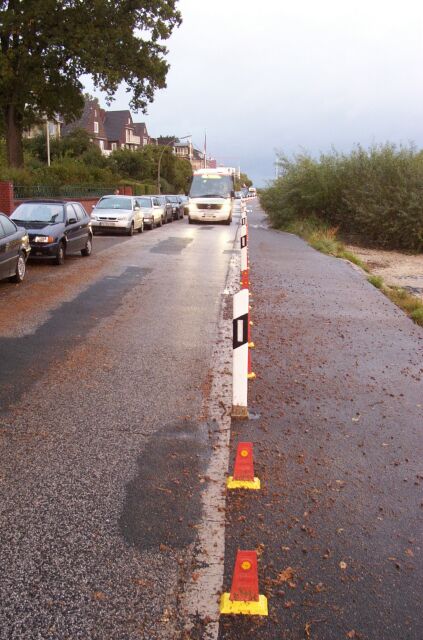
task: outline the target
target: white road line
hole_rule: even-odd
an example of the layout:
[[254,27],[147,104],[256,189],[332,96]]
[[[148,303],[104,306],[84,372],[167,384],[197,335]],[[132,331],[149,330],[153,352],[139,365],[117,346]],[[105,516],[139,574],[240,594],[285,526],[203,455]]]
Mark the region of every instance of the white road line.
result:
[[187,630],[192,629],[195,625],[195,619],[208,621],[202,629],[202,639],[207,640],[216,640],[219,632],[219,598],[222,591],[224,568],[225,536],[225,515],[226,495],[225,482],[228,469],[231,420],[232,386],[232,321],[224,318],[225,307],[228,303],[232,311],[232,296],[239,288],[239,275],[240,269],[239,256],[231,256],[220,313],[218,339],[212,369],[212,386],[206,408],[210,424],[215,429],[213,443],[213,452],[207,471],[207,485],[202,495],[202,519],[198,531],[198,538],[194,560],[195,565],[193,573],[194,580],[191,575],[181,601]]

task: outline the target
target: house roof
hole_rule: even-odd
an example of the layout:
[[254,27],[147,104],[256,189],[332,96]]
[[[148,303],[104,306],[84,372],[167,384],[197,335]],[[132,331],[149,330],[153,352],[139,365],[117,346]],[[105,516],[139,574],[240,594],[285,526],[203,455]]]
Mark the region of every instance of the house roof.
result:
[[149,137],[148,134],[146,125],[143,121],[139,123],[133,123],[133,124],[135,131],[135,135],[139,136],[140,137],[145,137],[145,136]]
[[[104,126],[107,137],[110,140],[120,140],[122,134],[125,127],[133,127],[132,117],[129,110],[120,110],[116,111],[106,111],[105,114]],[[128,125],[128,118],[130,122]]]

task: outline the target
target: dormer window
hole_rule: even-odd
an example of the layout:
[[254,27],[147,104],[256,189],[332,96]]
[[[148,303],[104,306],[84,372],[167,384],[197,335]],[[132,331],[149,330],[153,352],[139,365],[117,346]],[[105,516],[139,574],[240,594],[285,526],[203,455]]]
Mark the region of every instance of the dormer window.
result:
[[94,133],[98,134],[99,132],[99,125],[98,121],[94,121]]

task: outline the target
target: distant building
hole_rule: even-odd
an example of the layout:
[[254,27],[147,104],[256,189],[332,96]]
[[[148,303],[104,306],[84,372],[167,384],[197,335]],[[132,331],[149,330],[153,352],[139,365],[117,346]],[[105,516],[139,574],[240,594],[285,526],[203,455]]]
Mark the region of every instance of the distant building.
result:
[[87,131],[92,141],[98,144],[102,152],[106,155],[117,149],[130,149],[135,150],[151,143],[145,123],[134,123],[131,114],[129,110],[122,110],[108,111],[101,108],[97,98],[85,100],[83,113],[80,119],[69,124],[65,124],[62,128],[62,134],[66,135],[77,128],[81,128]]
[[[53,118],[48,120],[48,125],[50,138],[60,139],[62,133],[62,129],[63,121],[60,116],[56,115]],[[26,138],[33,138],[39,135],[46,133],[46,126],[47,120],[38,124],[34,125],[23,133]]]
[[67,135],[76,129],[83,129],[88,132],[92,141],[96,143],[103,152],[108,148],[108,142],[104,124],[105,114],[105,110],[101,108],[97,98],[85,100],[84,109],[80,119],[64,125],[62,127],[62,134],[63,136]]

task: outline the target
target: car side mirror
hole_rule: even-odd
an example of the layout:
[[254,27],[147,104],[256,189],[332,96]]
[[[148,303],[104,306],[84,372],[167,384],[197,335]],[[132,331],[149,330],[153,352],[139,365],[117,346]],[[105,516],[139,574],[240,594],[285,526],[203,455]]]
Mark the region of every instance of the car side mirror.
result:
[[76,218],[72,217],[67,220],[67,225],[75,224],[77,222]]

